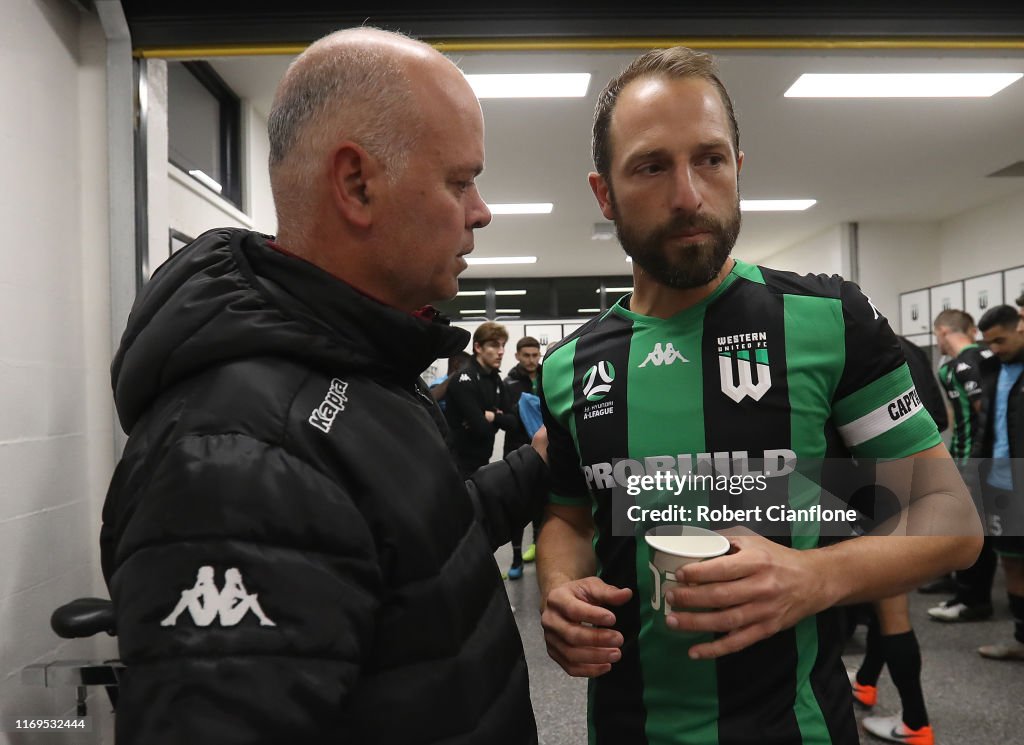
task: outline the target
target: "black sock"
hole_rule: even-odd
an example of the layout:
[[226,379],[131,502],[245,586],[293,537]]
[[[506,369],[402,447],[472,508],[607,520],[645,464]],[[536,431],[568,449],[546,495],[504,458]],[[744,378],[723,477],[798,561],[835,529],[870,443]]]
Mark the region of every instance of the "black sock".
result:
[[881,642],[881,636],[877,619],[873,617],[868,625],[865,657],[856,675],[857,682],[862,685],[876,686],[882,669],[885,663],[884,651]]
[[512,566],[518,566],[523,563],[522,558],[522,546],[513,544],[512,548],[513,550],[513,557]]
[[970,567],[955,573],[956,594],[955,599],[969,606],[986,605],[991,605],[991,590],[997,566],[997,556],[992,547],[991,538],[986,538],[983,547],[976,562]]
[[899,693],[903,709],[903,721],[910,729],[918,729],[929,724],[924,702],[921,684],[921,658],[919,646],[914,630],[903,633],[882,637],[881,644],[884,650],[886,664],[889,669],[890,675]]
[[1012,594],[1008,592],[1009,608],[1014,619],[1015,629],[1014,638],[1019,642],[1024,643],[1024,596]]

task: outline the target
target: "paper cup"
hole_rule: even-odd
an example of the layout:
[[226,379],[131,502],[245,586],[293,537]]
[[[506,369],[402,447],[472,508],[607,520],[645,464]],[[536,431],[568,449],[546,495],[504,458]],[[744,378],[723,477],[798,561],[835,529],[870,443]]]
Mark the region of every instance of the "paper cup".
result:
[[661,526],[650,531],[644,536],[650,552],[649,568],[654,580],[652,588],[651,605],[656,610],[662,609],[666,615],[672,611],[665,599],[665,593],[679,585],[675,577],[675,571],[685,565],[723,555],[729,551],[730,545],[728,539],[720,534],[710,530],[694,526],[679,525],[677,526]]

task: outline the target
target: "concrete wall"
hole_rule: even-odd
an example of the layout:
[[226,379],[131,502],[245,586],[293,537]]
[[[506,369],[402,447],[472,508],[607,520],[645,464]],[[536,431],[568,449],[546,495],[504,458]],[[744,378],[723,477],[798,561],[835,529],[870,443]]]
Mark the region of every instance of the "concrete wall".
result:
[[877,223],[865,222],[858,225],[859,284],[883,315],[887,317],[895,330],[899,333],[899,293],[911,290],[943,281],[935,255],[939,244],[939,227],[937,223]]
[[[93,643],[63,643],[48,629],[51,610],[74,597],[102,593],[97,546],[100,508],[113,463],[109,374],[110,355],[106,177],[105,44],[99,24],[62,0],[0,0],[0,88],[11,105],[0,127],[0,162],[4,163],[8,182],[0,197],[0,220],[5,232],[0,251],[0,423],[0,605],[0,720],[9,725],[17,717],[70,715],[74,710],[74,689],[35,689],[21,686],[20,671],[27,664],[56,657],[93,656]],[[47,734],[47,743],[98,741],[96,736]]]
[[1012,267],[1024,264],[1024,191],[999,201],[961,214],[940,223],[938,242],[940,274],[939,283]]
[[755,263],[776,269],[796,272],[800,274],[814,273],[835,274],[843,274],[842,244],[842,226],[836,226],[791,247],[760,260]]

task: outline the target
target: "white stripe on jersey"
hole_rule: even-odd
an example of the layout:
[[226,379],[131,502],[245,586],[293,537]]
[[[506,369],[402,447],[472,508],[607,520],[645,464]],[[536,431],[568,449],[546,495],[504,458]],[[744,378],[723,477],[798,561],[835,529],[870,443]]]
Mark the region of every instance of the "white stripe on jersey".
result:
[[837,427],[846,446],[852,448],[887,432],[896,427],[922,409],[923,405],[914,387],[913,385],[904,392],[865,415],[847,424]]

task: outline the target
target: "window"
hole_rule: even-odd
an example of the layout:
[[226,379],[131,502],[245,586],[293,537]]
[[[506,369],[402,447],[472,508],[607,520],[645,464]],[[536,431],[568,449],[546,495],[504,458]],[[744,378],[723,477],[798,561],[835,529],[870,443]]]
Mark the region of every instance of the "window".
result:
[[240,134],[240,103],[238,98],[217,74],[207,62],[168,62],[168,111],[169,161],[205,186],[241,209]]

